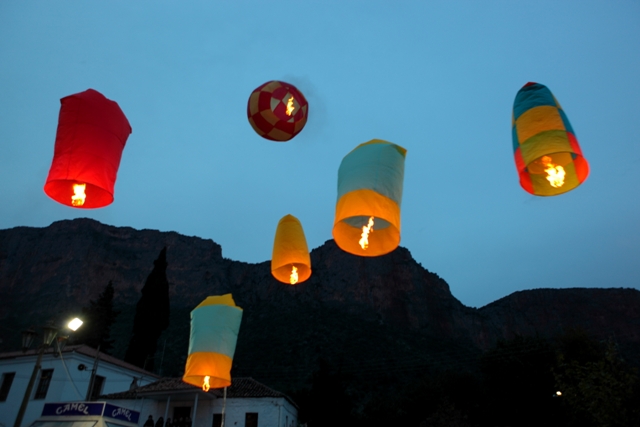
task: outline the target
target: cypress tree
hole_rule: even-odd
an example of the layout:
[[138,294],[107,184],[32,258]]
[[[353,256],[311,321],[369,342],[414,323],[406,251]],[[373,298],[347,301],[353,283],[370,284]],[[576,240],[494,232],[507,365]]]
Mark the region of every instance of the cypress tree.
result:
[[100,346],[100,351],[107,353],[112,349],[114,340],[110,339],[110,329],[116,318],[119,313],[113,306],[114,288],[111,280],[109,281],[102,293],[99,296],[97,300],[90,300],[88,307],[84,307],[82,317],[84,324],[75,335],[74,342],[87,345],[96,349]]
[[169,285],[166,274],[167,263],[166,258],[166,246],[160,253],[158,259],[154,261],[154,267],[141,291],[142,295],[137,304],[132,336],[125,357],[125,361],[142,368],[152,371],[154,367],[154,357],[157,347],[157,341],[161,334],[169,325],[170,306],[169,301]]

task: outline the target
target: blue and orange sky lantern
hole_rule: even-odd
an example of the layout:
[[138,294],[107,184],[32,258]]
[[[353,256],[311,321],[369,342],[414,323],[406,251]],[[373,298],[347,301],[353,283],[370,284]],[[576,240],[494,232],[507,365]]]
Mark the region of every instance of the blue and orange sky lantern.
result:
[[552,196],[562,194],[574,189],[585,181],[589,173],[589,166],[583,155],[572,127],[564,111],[557,100],[548,88],[542,84],[529,82],[520,89],[515,98],[512,119],[512,136],[515,161],[521,185],[528,193],[540,196]]
[[374,139],[358,146],[343,158],[338,173],[338,196],[332,234],[337,245],[347,252],[361,256],[377,256],[387,254],[399,246],[401,235],[401,209],[406,151],[403,147],[384,140]]
[[54,200],[64,205],[76,208],[100,208],[111,204],[114,199],[114,188],[123,150],[132,129],[129,122],[117,103],[108,99],[97,90],[88,90],[62,98],[52,164],[44,188],[45,193]]
[[209,296],[196,307],[191,313],[191,328],[188,354],[183,381],[202,388],[207,391],[211,388],[223,388],[231,385],[231,369],[241,322],[243,310],[236,305],[231,294],[226,294],[221,296]]

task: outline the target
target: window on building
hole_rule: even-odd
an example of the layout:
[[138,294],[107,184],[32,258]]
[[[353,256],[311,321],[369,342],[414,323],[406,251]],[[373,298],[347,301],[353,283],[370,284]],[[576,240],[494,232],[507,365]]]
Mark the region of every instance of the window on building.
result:
[[223,418],[221,413],[217,414],[214,414],[213,416],[213,420],[212,427],[221,427]]
[[2,376],[2,381],[0,387],[0,401],[6,401],[12,384],[13,380],[15,376],[15,372],[11,372],[9,373],[3,373]]
[[99,375],[95,375],[90,395],[90,401],[97,400],[97,399],[102,393],[105,381],[105,377]]
[[249,412],[245,414],[245,427],[258,427],[258,413],[253,413]]
[[53,373],[53,369],[47,369],[45,370],[41,370],[40,379],[33,399],[45,399],[46,397]]

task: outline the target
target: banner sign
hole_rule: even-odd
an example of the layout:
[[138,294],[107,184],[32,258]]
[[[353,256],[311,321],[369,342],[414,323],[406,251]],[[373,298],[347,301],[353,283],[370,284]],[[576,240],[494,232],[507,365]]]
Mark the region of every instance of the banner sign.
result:
[[70,402],[66,403],[48,403],[44,405],[42,416],[75,416],[98,415],[102,415],[105,403],[101,402],[100,403],[92,402]]
[[132,423],[137,424],[139,419],[140,413],[136,411],[106,403],[104,411],[104,416],[107,417]]
[[87,416],[92,415],[105,417],[137,424],[139,420],[140,412],[136,411],[104,402],[65,402],[63,403],[49,403],[45,404],[42,412],[42,416]]

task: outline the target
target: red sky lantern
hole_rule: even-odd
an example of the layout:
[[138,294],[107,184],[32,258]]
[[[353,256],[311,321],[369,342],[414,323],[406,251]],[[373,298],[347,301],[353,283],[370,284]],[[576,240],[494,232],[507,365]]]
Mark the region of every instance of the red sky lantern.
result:
[[267,139],[281,142],[290,140],[302,130],[306,123],[308,115],[308,102],[297,88],[291,84],[279,81],[270,81],[255,89],[251,94],[248,104],[248,119],[254,130],[261,136]]
[[55,201],[68,206],[78,208],[99,208],[112,204],[114,197],[114,187],[123,149],[132,130],[126,117],[116,102],[109,100],[100,93],[92,89],[62,98],[55,144],[53,161],[44,188],[45,193]]

